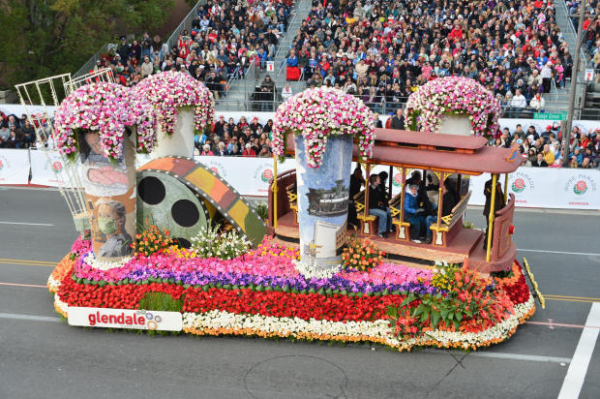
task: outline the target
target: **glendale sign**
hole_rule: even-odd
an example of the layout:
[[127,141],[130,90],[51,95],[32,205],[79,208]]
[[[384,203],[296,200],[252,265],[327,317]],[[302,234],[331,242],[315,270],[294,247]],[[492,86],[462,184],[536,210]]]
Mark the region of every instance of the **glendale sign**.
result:
[[73,326],[92,327],[133,329],[167,331],[182,331],[182,314],[178,312],[152,311],[140,310],[98,308],[86,307],[68,307],[68,323]]

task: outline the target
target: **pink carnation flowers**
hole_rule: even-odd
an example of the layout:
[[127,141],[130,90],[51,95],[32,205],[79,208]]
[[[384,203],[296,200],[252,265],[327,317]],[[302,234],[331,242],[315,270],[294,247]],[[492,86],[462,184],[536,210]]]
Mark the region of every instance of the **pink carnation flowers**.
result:
[[115,160],[121,158],[123,154],[123,141],[126,126],[137,126],[137,141],[136,150],[141,153],[150,153],[154,144],[156,118],[150,103],[146,101],[135,97],[130,89],[114,83],[101,82],[82,86],[65,98],[55,112],[55,126],[57,138],[57,146],[63,154],[72,159],[76,156],[79,138],[76,130],[86,130],[99,133],[104,157]]
[[495,134],[499,128],[498,118],[501,113],[501,107],[499,103],[491,93],[479,83],[472,79],[461,77],[446,77],[432,80],[421,87],[407,99],[407,124],[411,130],[416,130],[418,126],[424,131],[438,132],[443,114],[452,115],[468,115],[471,122],[472,134],[489,138]]
[[306,141],[308,166],[317,169],[321,164],[329,135],[358,134],[358,142],[359,158],[364,159],[371,156],[374,140],[374,116],[370,109],[366,107],[362,101],[339,90],[330,88],[321,87],[313,89],[306,90],[290,98],[279,107],[274,119],[273,128],[272,148],[275,156],[283,157],[284,151],[285,135],[290,132],[303,135]]
[[177,121],[177,109],[181,107],[191,106],[195,107],[194,120],[194,126],[196,131],[202,131],[205,126],[213,121],[215,104],[211,92],[201,83],[185,73],[170,71],[165,72],[153,75],[143,80],[137,85],[133,89],[136,94],[152,103],[158,110],[158,121],[163,131],[170,135],[174,133],[175,128]]

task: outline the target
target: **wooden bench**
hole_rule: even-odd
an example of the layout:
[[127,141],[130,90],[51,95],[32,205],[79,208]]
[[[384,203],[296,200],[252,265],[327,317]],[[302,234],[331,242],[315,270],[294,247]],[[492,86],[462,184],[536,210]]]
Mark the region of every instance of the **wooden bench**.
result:
[[389,202],[391,215],[392,215],[392,224],[396,226],[396,239],[403,241],[410,241],[410,223],[402,220],[402,218],[397,218],[400,214],[401,210],[402,192],[393,197]]
[[449,240],[457,234],[462,227],[462,218],[465,212],[472,192],[470,190],[454,207],[449,215],[442,216],[439,230],[436,224],[432,224],[430,228],[434,232],[433,244],[439,246],[447,246]]
[[292,210],[294,214],[294,220],[297,225],[298,223],[298,215],[297,217],[298,209],[298,203],[297,188],[295,183],[292,184],[286,187],[287,196],[288,196],[290,210]]
[[353,198],[357,214],[357,218],[360,222],[360,229],[362,234],[376,234],[378,230],[377,223],[378,217],[374,215],[364,215],[365,203],[365,197],[366,191],[364,190],[355,195]]

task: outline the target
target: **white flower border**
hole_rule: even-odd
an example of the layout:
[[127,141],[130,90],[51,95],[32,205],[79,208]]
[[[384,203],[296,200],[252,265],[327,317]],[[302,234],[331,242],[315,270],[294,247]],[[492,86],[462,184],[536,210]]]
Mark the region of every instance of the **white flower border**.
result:
[[59,280],[54,279],[53,275],[51,273],[49,277],[48,276],[47,285],[48,287],[50,292],[55,293],[57,292],[61,284]]
[[123,257],[113,261],[107,261],[99,260],[94,253],[91,251],[83,256],[82,262],[90,266],[95,269],[99,269],[105,271],[110,269],[123,267],[128,262],[133,259],[133,256],[129,256]]
[[294,259],[292,262],[299,273],[304,277],[308,279],[314,278],[321,279],[329,279],[342,270],[342,266],[341,264],[329,269],[323,269],[303,263],[300,261]]
[[434,346],[453,347],[460,346],[466,349],[470,348],[487,346],[494,341],[499,340],[503,341],[510,337],[520,322],[535,306],[533,296],[524,304],[514,305],[515,314],[504,321],[482,332],[474,333],[442,331],[436,330],[408,340],[400,340],[392,335],[388,320],[379,320],[371,322],[361,321],[334,322],[325,320],[306,320],[298,318],[282,318],[259,315],[239,314],[216,310],[201,314],[193,313],[183,313],[183,325],[184,331],[200,335],[207,334],[212,330],[224,329],[245,334],[250,330],[267,336],[296,337],[302,338],[310,335],[316,339],[322,336],[327,336],[329,340],[357,341],[361,340],[381,343],[401,350],[408,349],[414,346]]

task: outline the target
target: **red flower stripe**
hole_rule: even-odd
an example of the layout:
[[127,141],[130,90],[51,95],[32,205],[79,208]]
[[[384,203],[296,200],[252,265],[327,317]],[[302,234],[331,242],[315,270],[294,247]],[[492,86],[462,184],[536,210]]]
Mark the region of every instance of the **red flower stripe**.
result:
[[293,294],[273,291],[267,292],[259,292],[247,289],[231,290],[213,288],[205,292],[201,289],[194,288],[186,291],[186,300],[184,306],[184,312],[202,313],[214,310],[226,311],[237,314],[243,313],[277,317],[294,317],[306,320],[312,319],[334,321],[369,321],[388,317],[385,314],[388,306],[400,306],[405,297],[400,295],[350,297],[343,295],[324,296],[319,294]]
[[530,295],[530,291],[521,266],[516,260],[512,267],[513,276],[505,279],[495,278],[496,283],[508,294],[513,304],[518,304],[528,302]]

